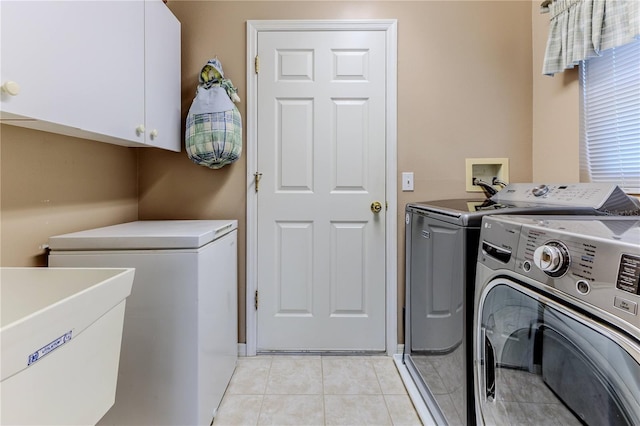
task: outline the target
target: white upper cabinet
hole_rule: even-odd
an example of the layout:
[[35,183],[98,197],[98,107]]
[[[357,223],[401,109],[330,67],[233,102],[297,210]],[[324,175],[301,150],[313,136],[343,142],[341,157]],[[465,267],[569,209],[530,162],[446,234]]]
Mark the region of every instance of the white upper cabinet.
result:
[[145,2],[145,123],[146,143],[163,148],[175,151],[180,151],[181,143],[181,98],[180,25],[169,9],[159,0],[153,0]]
[[[4,0],[0,2],[1,24],[1,84],[15,82],[20,88],[16,96],[3,91],[1,95],[2,118],[19,119],[8,122],[66,134],[74,134],[83,131],[125,140],[134,140],[136,124],[144,120],[144,75],[141,71],[144,67],[144,2],[45,1],[37,2]],[[34,119],[43,123],[31,123]]]
[[[128,146],[157,146],[176,151],[180,151],[180,25],[161,0],[133,1],[30,1],[0,0],[1,38],[0,63],[0,117],[4,123]],[[145,43],[147,26],[156,33],[166,31],[163,36],[170,49],[158,51]],[[175,126],[178,131],[159,129],[156,137],[151,136],[147,120],[155,121],[156,117],[167,126]],[[145,81],[147,72],[156,80],[149,86]],[[153,75],[153,69],[167,68],[162,75]],[[162,23],[153,22],[157,17],[163,17]],[[162,13],[147,13],[162,8]],[[173,38],[170,44],[165,39]],[[147,115],[150,104],[154,104]]]

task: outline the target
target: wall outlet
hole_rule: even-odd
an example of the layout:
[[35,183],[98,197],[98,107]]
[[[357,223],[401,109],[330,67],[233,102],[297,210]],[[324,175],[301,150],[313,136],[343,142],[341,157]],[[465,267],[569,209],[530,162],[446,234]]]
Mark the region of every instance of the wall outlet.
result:
[[497,190],[502,189],[502,186],[493,184],[494,178],[507,184],[509,180],[509,162],[508,158],[466,158],[466,169],[465,184],[467,192],[483,192],[481,187],[473,184],[473,179],[475,178],[485,182],[492,186]]
[[402,175],[402,191],[413,191],[414,189],[414,173],[412,172],[403,172]]

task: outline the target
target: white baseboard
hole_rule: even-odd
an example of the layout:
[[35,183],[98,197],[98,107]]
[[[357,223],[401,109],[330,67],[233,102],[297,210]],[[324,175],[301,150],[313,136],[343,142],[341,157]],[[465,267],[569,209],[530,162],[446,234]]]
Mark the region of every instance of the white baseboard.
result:
[[246,349],[246,343],[238,343],[238,356],[241,357],[246,357],[247,352]]
[[407,369],[402,360],[402,355],[399,354],[394,356],[394,361],[410,398],[423,425],[428,426],[436,426],[436,422],[428,409]]
[[[238,343],[238,356],[241,357],[246,357],[247,355],[247,347],[246,343]],[[396,349],[396,353],[394,354],[403,354],[404,352],[404,344],[398,344]]]

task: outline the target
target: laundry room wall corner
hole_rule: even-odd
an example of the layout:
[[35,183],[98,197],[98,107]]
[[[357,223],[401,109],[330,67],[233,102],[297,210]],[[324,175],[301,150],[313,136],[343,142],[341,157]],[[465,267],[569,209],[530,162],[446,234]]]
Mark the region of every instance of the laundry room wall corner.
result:
[[579,182],[580,175],[579,166],[579,86],[578,69],[567,70],[552,77],[542,74],[542,66],[547,42],[549,23],[549,14],[539,14],[539,2],[531,2],[532,14],[533,82],[533,135],[532,152],[533,182]]

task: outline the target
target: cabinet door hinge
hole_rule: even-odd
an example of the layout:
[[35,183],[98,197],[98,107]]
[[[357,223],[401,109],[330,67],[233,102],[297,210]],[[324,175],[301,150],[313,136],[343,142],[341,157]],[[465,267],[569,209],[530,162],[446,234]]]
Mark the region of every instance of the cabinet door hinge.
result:
[[258,290],[256,290],[255,293],[255,308],[257,311],[258,307]]
[[260,65],[260,61],[259,56],[256,56],[255,59],[255,64],[254,62],[255,69],[255,73],[257,74],[259,73]]

